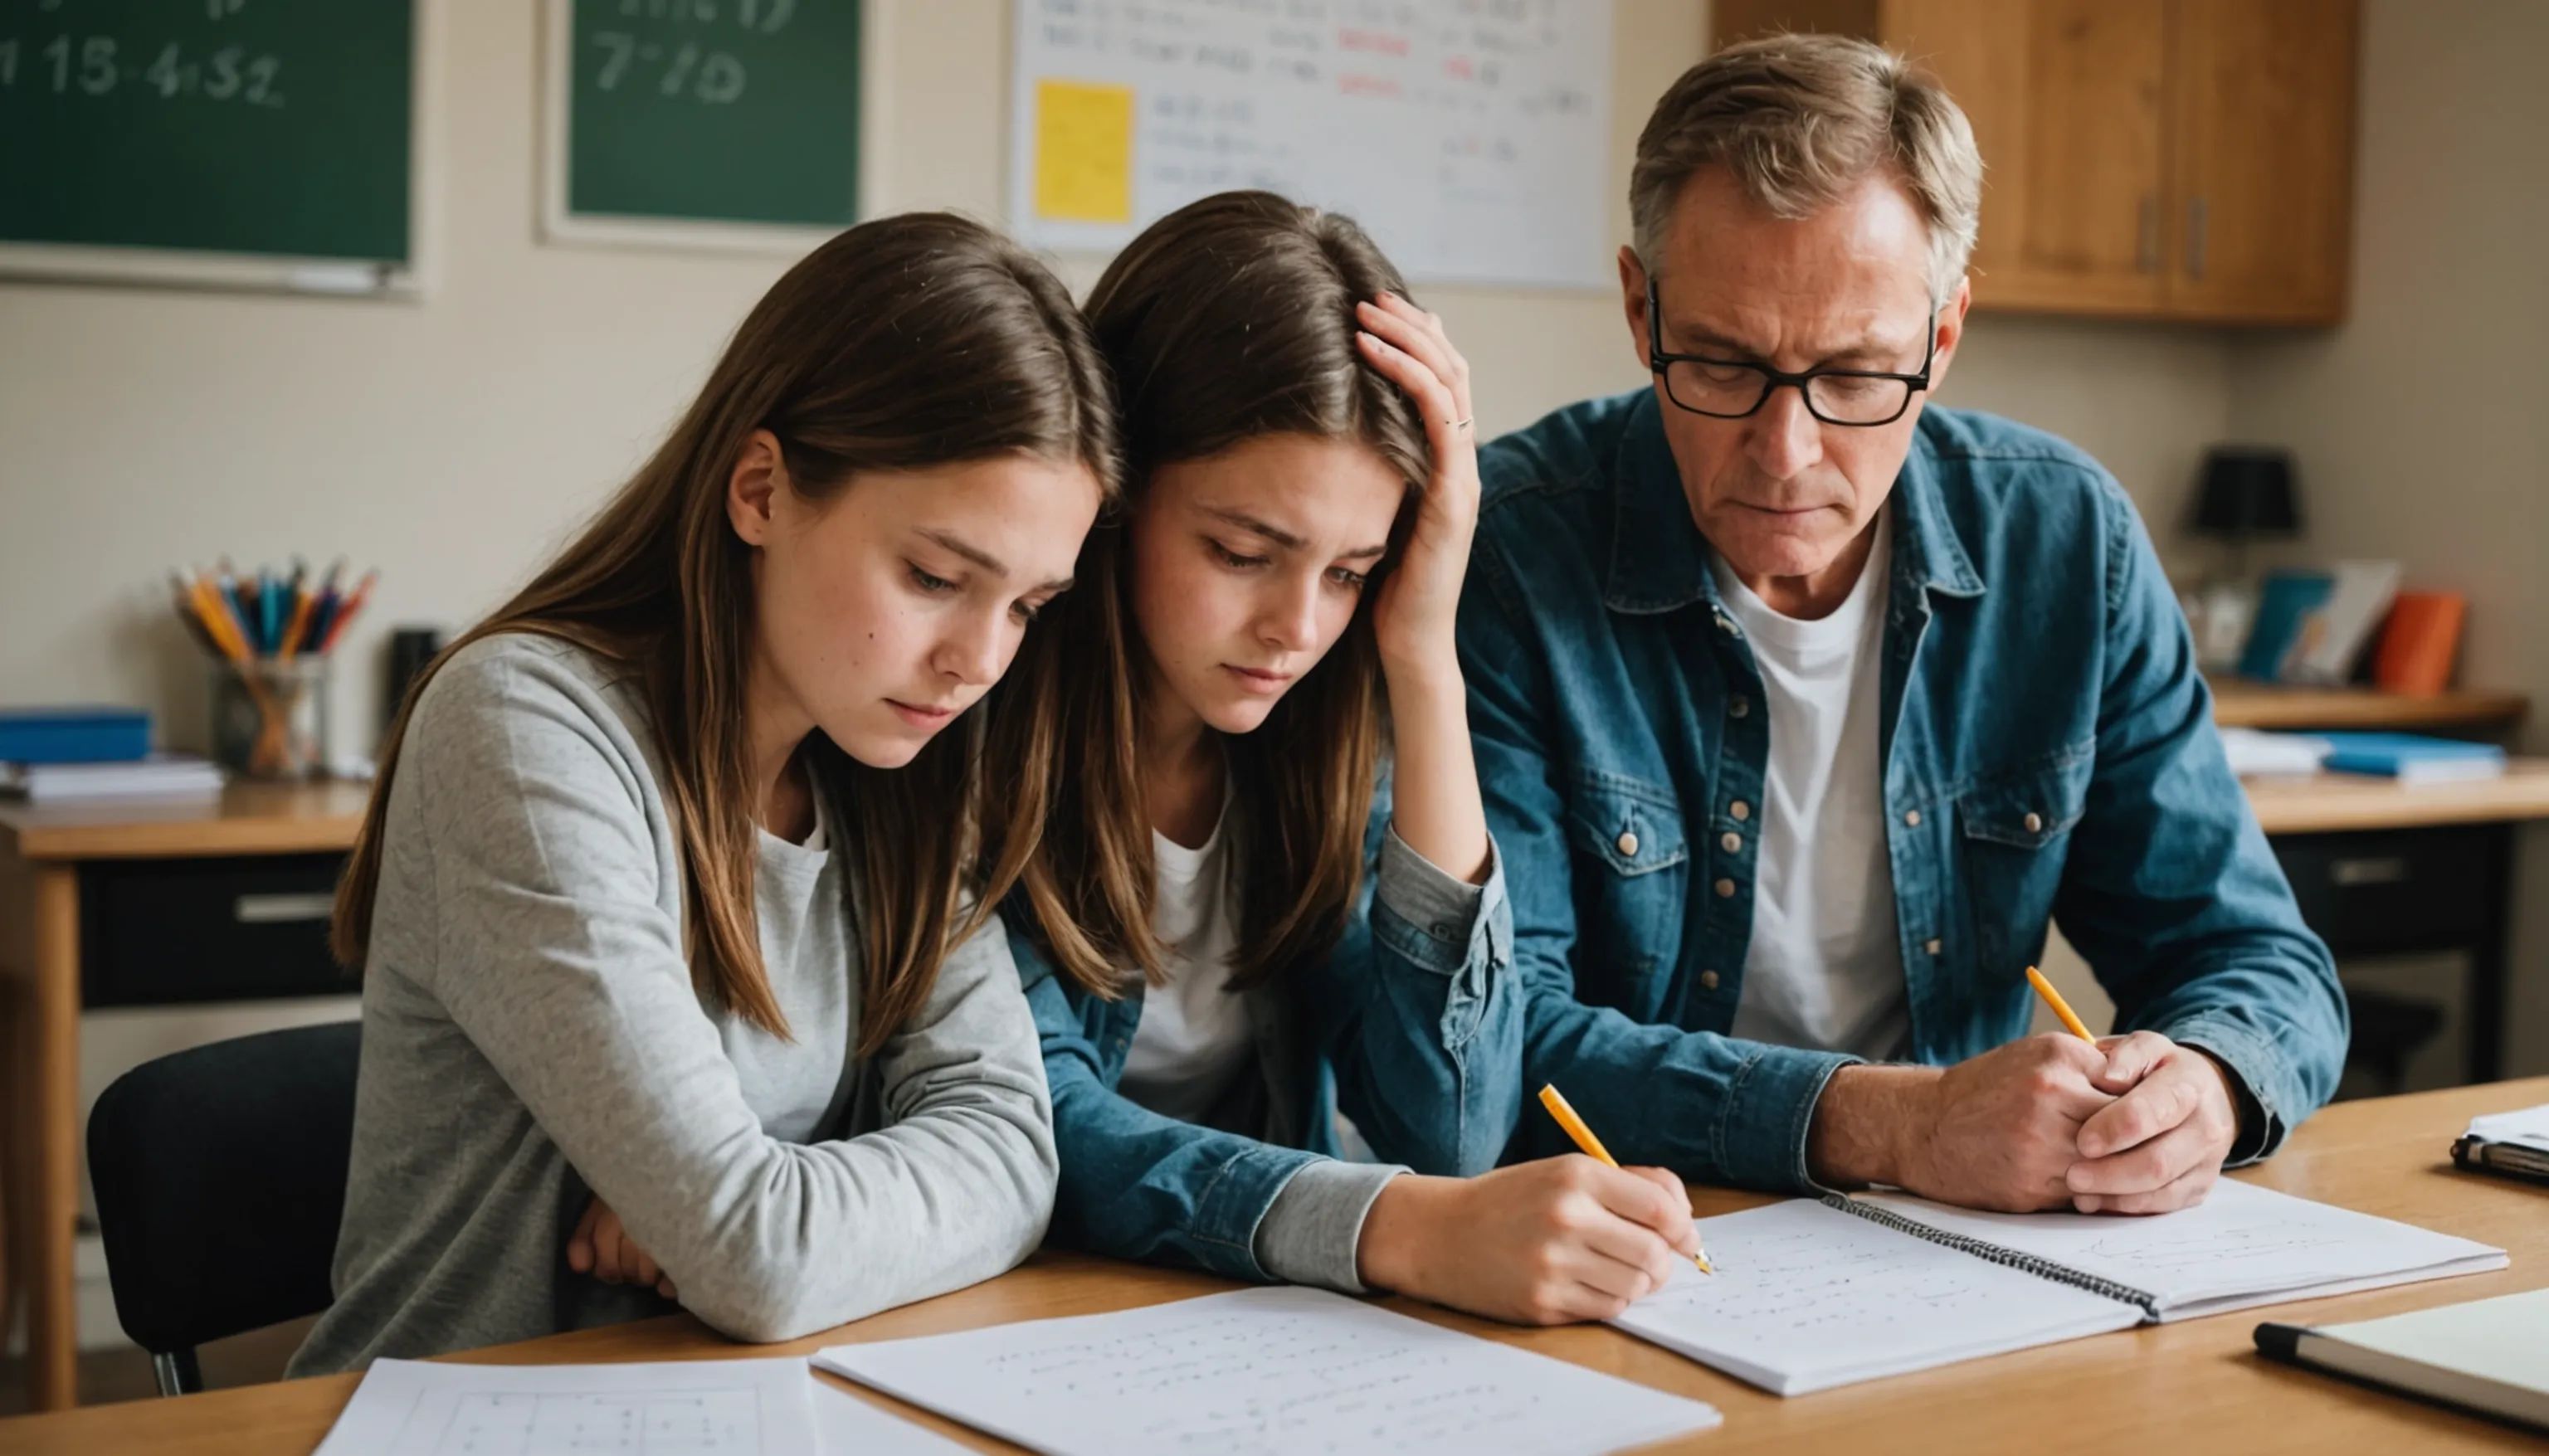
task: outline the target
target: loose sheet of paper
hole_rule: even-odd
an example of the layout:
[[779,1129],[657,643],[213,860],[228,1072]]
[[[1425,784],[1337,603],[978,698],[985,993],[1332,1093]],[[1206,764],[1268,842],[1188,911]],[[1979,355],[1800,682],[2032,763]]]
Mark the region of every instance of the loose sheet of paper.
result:
[[2549,1103],[2527,1109],[2473,1118],[2467,1131],[2469,1136],[2495,1142],[2510,1143],[2549,1153]]
[[791,1456],[820,1449],[812,1404],[814,1382],[802,1359],[780,1358],[604,1365],[491,1366],[385,1359],[374,1362],[317,1456]]
[[1111,1314],[1023,1322],[946,1335],[826,1348],[814,1357],[816,1364],[980,1429],[1057,1456],[1122,1456],[1205,1452],[1218,1456],[1405,1452],[1467,1456],[1483,1451],[1589,1456],[1717,1425],[1715,1409],[1576,1366],[1440,1327],[1324,1291],[1274,1288],[1249,1290]]
[[1666,1288],[1633,1306],[1614,1325],[1777,1394],[1794,1395],[2137,1324],[2140,1310],[1909,1235],[1812,1200],[1796,1200],[1696,1222],[1716,1275],[1679,1268]]
[[1924,1225],[1977,1238],[2150,1294],[2160,1303],[2162,1320],[2202,1316],[2293,1298],[2311,1297],[2502,1267],[2505,1252],[2487,1245],[2224,1178],[2196,1207],[2146,1218],[2048,1213],[2015,1215],[1971,1212],[1894,1194],[1867,1200]]

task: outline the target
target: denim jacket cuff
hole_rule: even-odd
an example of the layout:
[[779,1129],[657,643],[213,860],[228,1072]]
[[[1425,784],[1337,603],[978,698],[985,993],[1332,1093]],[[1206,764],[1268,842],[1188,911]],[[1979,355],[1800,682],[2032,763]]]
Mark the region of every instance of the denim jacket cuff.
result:
[[2299,1104],[2299,1093],[2281,1084],[2287,1073],[2284,1059],[2271,1044],[2235,1022],[2200,1016],[2159,1030],[2174,1042],[2209,1052],[2231,1073],[2233,1099],[2240,1116],[2241,1128],[2222,1165],[2231,1168],[2259,1161],[2276,1150],[2289,1133],[2291,1125],[2281,1109]]
[[1369,1292],[1359,1277],[1360,1234],[1370,1209],[1384,1186],[1409,1168],[1323,1160],[1303,1165],[1282,1188],[1256,1232],[1255,1251],[1258,1262],[1275,1280],[1358,1296]]
[[1271,1278],[1258,1256],[1258,1232],[1282,1191],[1304,1167],[1329,1160],[1314,1152],[1254,1142],[1247,1149],[1207,1172],[1201,1190],[1194,1194],[1185,1224],[1198,1260],[1211,1272],[1232,1278],[1261,1281]]
[[1753,1054],[1730,1078],[1714,1137],[1716,1161],[1730,1181],[1743,1186],[1797,1192],[1825,1192],[1808,1172],[1808,1142],[1814,1112],[1827,1082],[1837,1069],[1862,1060],[1848,1054],[1749,1044]]
[[1393,823],[1387,828],[1379,851],[1372,920],[1374,938],[1383,948],[1426,970],[1445,976],[1457,975],[1466,966],[1509,961],[1511,937],[1510,915],[1501,857],[1491,837],[1486,882],[1472,886],[1436,865],[1401,840]]

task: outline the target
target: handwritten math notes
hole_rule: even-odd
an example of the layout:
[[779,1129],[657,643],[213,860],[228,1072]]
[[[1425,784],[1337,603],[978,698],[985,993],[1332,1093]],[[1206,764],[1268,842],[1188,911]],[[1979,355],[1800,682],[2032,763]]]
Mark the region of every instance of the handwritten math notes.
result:
[[1613,1321],[1614,1325],[1776,1394],[1793,1395],[2132,1325],[2140,1320],[2139,1309],[1902,1233],[1812,1200],[1797,1200],[1699,1221],[1716,1276],[1678,1269],[1671,1284]]
[[1219,1456],[1330,1453],[1597,1453],[1717,1425],[1715,1409],[1583,1368],[1454,1331],[1321,1290],[1271,1287],[1110,1314],[1032,1321],[945,1335],[828,1348],[814,1357],[817,1365],[983,1430],[1057,1456],[1131,1456],[1207,1451]]

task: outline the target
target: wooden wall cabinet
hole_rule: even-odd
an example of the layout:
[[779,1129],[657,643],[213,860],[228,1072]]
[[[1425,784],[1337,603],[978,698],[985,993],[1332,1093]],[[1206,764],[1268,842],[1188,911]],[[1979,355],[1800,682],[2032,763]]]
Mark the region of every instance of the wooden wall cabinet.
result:
[[2337,323],[2345,313],[2350,234],[2359,0],[1715,0],[1716,44],[1787,28],[1874,38],[1924,63],[1949,88],[1972,122],[1986,165],[1984,205],[1972,275],[1977,307],[2057,314],[2283,324]]

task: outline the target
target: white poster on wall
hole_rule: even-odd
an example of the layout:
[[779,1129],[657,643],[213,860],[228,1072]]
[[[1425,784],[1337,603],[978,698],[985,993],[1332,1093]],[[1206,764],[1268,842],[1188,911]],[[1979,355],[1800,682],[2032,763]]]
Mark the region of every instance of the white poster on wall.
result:
[[1016,0],[1009,215],[1015,233],[1039,248],[1111,250],[1175,208],[1220,190],[1260,187],[1356,217],[1414,282],[1603,288],[1614,282],[1606,235],[1612,17],[1609,0]]

